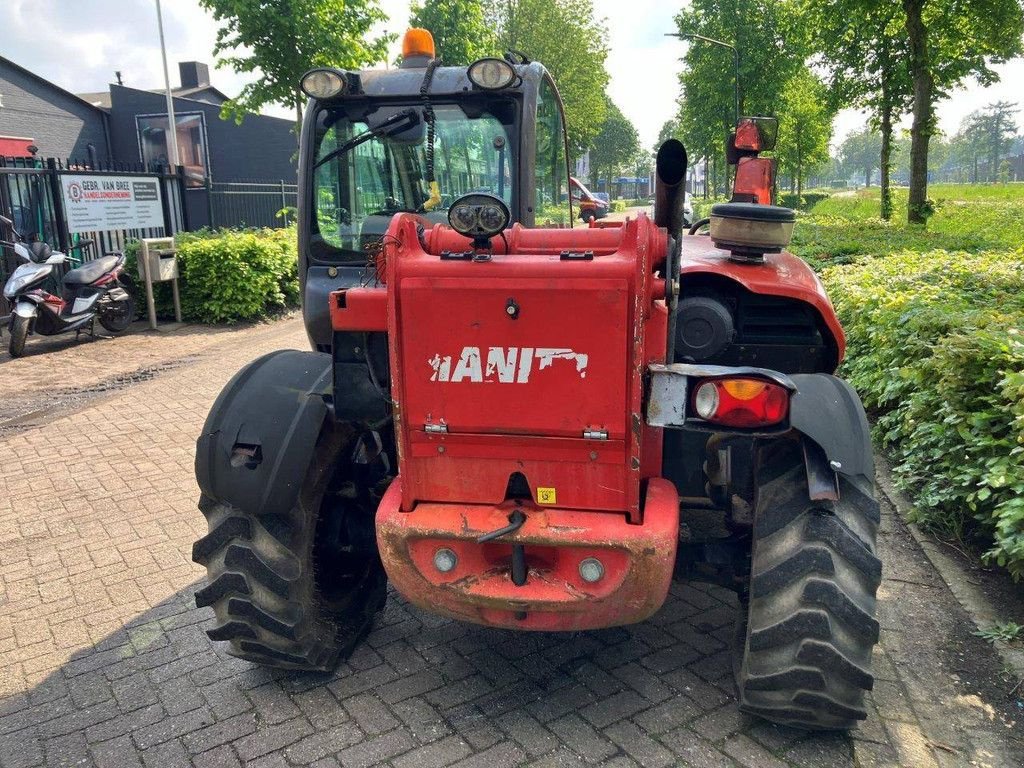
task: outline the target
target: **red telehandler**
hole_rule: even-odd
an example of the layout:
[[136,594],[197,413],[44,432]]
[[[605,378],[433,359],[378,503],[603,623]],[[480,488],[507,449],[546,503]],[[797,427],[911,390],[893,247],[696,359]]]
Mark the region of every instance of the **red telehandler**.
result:
[[741,708],[771,720],[812,729],[849,729],[865,717],[881,566],[874,547],[880,512],[873,495],[873,457],[865,413],[853,388],[832,375],[844,354],[844,335],[819,280],[803,261],[787,252],[794,212],[773,205],[774,162],[758,155],[775,141],[772,120],[742,117],[730,145],[736,165],[734,201],[713,207],[709,235],[688,235],[683,225],[686,149],[674,139],[659,150],[655,215],[573,230],[563,106],[545,67],[514,53],[461,67],[440,67],[427,33],[413,30],[406,39],[403,65],[390,71],[312,70],[302,82],[309,99],[301,137],[299,218],[300,276],[311,351],[281,351],[260,358],[238,373],[215,402],[198,442],[195,469],[210,533],[195,543],[193,557],[210,575],[195,599],[217,615],[210,637],[230,643],[230,653],[255,662],[302,670],[330,670],[367,633],[391,586],[414,606],[463,621],[527,631],[573,631],[642,622],[661,608],[673,579],[703,580],[730,588],[740,597],[733,665]]

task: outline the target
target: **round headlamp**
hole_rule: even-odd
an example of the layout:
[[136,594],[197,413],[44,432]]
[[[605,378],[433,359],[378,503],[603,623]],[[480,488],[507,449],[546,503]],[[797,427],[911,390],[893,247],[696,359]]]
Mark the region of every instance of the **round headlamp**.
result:
[[469,66],[468,75],[472,83],[479,88],[486,90],[496,90],[506,88],[514,82],[516,75],[514,68],[506,61],[496,58],[483,58]]
[[510,223],[511,215],[507,205],[498,197],[486,194],[472,194],[461,197],[453,203],[449,210],[449,223],[454,230],[467,237],[471,237],[476,241],[486,241],[503,231]]
[[334,69],[315,69],[306,73],[301,80],[301,89],[309,97],[322,100],[342,95],[348,91],[348,81],[344,73]]

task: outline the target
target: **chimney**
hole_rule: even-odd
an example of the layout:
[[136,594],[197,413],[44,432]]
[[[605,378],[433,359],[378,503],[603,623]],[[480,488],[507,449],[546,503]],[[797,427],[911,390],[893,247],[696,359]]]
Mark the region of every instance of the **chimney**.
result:
[[207,65],[203,63],[193,61],[191,62],[179,62],[179,70],[181,86],[184,89],[205,87],[210,85],[209,73],[209,69]]

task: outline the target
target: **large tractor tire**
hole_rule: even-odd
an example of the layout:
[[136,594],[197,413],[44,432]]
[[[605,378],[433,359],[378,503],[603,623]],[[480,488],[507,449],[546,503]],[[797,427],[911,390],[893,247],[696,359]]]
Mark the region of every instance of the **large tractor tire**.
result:
[[872,650],[879,637],[875,595],[881,579],[881,562],[875,553],[879,511],[869,479],[840,477],[840,500],[833,502],[809,501],[806,469],[798,451],[788,450],[765,459],[758,471],[758,496],[754,521],[750,585],[738,626],[734,668],[741,710],[775,722],[813,730],[847,730],[867,717],[863,695],[874,687],[871,671]]
[[[193,544],[193,560],[207,567],[208,583],[195,594],[198,607],[212,607],[218,622],[207,634],[214,640],[230,642],[228,653],[261,664],[308,671],[330,671],[366,634],[386,598],[386,577],[372,541],[374,505],[370,489],[360,487],[360,473],[350,461],[358,432],[345,424],[337,425],[320,413],[319,391],[329,379],[329,357],[309,353],[287,352],[264,357],[243,370],[227,387],[209,417],[197,449],[197,475],[203,492],[198,505],[208,521],[208,534]],[[297,453],[306,466],[295,481],[275,469]],[[254,495],[241,488],[248,474],[258,486],[264,464],[275,465],[263,481],[274,486]],[[244,438],[241,451],[235,447],[225,463],[223,453],[239,437]],[[291,493],[278,487],[282,483],[294,487]],[[313,447],[303,444],[312,437]]]

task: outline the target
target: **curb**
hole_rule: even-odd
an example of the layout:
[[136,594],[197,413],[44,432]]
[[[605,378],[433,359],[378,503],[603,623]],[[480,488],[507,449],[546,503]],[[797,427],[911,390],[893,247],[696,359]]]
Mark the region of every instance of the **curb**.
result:
[[[978,630],[991,625],[1003,618],[998,608],[977,585],[961,562],[945,553],[935,539],[909,520],[909,514],[915,507],[906,494],[896,488],[892,478],[892,470],[884,456],[876,455],[876,486],[892,505],[912,536],[954,596],[967,613]],[[1012,647],[1003,641],[996,640],[992,643],[1006,667],[1013,671],[1014,676],[1024,681],[1024,650]]]

